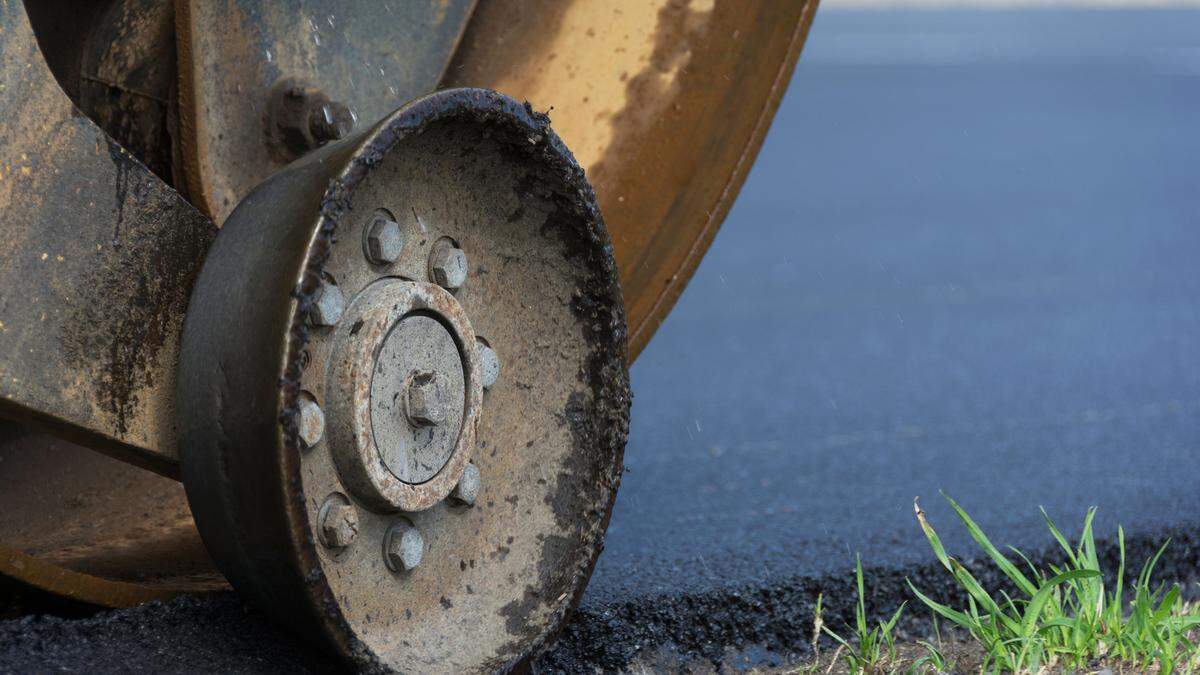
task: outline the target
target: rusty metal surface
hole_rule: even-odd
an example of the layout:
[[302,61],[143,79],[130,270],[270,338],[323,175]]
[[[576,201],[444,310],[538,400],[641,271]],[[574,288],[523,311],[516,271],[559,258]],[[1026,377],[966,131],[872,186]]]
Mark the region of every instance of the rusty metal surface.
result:
[[6,227],[0,243],[0,414],[39,425],[122,459],[169,476],[177,475],[174,418],[174,386],[179,332],[192,282],[215,230],[211,223],[72,106],[42,59],[20,1],[0,3],[0,71],[2,75],[0,145],[6,152],[0,168],[0,212]]
[[[476,350],[455,350],[463,355],[457,370],[457,389],[463,392],[457,414],[450,418],[454,429],[422,431],[415,437],[403,437],[397,426],[407,430],[409,424],[395,425],[387,423],[402,415],[403,406],[392,403],[398,396],[380,396],[393,386],[392,379],[380,374],[380,366],[366,368],[362,365],[381,357],[407,316],[432,316],[457,343],[476,335],[462,307],[451,294],[432,284],[385,278],[361,288],[346,315],[331,335],[313,331],[309,368],[315,373],[330,373],[328,387],[322,381],[312,394],[327,405],[330,451],[344,482],[360,500],[384,511],[417,511],[432,507],[452,491],[473,451],[483,395]],[[421,436],[446,450],[431,452],[438,461],[421,480],[406,480],[408,475],[394,468],[405,447],[414,446]],[[388,274],[418,279],[429,255],[415,240],[406,247],[411,253],[403,263],[389,266]],[[326,270],[337,277],[344,288],[353,278],[353,270]],[[347,263],[370,269],[363,261],[360,248]],[[412,349],[418,340],[412,339],[405,347]],[[398,367],[401,358],[386,365]],[[435,240],[426,235],[423,244]]]
[[[17,595],[30,595],[29,590],[38,589],[84,602],[109,606],[123,606],[187,591],[200,591],[228,587],[209,559],[193,523],[182,486],[176,481],[151,473],[57,438],[24,430],[15,425],[0,425],[0,481],[0,576],[17,581]],[[11,587],[0,604],[13,604]]]
[[77,104],[93,121],[164,181],[173,185],[171,129],[172,98],[177,77],[173,6],[170,0],[112,0],[111,4],[89,30],[81,58]]
[[190,199],[220,224],[251,189],[287,162],[268,145],[264,119],[272,86],[285,77],[317,88],[354,111],[361,129],[368,127],[405,102],[433,90],[443,72],[476,0],[415,0],[407,2],[380,2],[376,0],[176,0],[181,85],[180,96],[183,165]]
[[[456,90],[414,101],[364,136],[323,148],[264,183],[242,202],[218,237],[196,287],[186,326],[180,381],[184,405],[183,466],[188,495],[207,546],[236,587],[264,608],[361,667],[383,665],[407,672],[472,672],[510,669],[541,648],[577,601],[590,575],[615,498],[629,409],[623,309],[608,237],[583,174],[541,116],[510,99],[479,90]],[[472,507],[444,501],[402,519],[420,532],[424,550],[418,567],[383,544],[401,518],[359,500],[343,485],[331,452],[332,437],[304,449],[296,425],[299,403],[308,396],[324,407],[332,385],[327,367],[339,356],[330,326],[310,326],[316,291],[334,281],[350,301],[379,278],[425,275],[423,261],[439,236],[452,237],[471,261],[466,282],[453,293],[472,327],[497,353],[503,369],[485,394],[472,456],[482,482]],[[424,224],[411,264],[402,254],[394,267],[369,263],[361,241],[379,209]],[[318,529],[325,504],[344,503],[349,494],[357,513],[342,533]]]
[[84,4],[74,0],[39,0],[25,6],[43,56],[65,93],[87,116],[168,184],[175,186],[172,137],[177,136],[174,98],[177,78],[173,0],[93,0]]
[[630,356],[637,355],[673,306],[731,206],[751,166],[788,82],[817,7],[817,0],[495,0],[479,4],[442,85],[489,87],[528,101],[538,110],[550,109],[554,125],[593,183],[614,243],[630,325]]
[[173,597],[175,593],[152,588],[142,584],[116,581],[79,573],[8,547],[0,546],[0,607],[20,613],[31,607],[39,608],[46,605],[48,600],[53,600],[55,605],[78,603],[116,608],[133,606],[153,600],[163,600]]

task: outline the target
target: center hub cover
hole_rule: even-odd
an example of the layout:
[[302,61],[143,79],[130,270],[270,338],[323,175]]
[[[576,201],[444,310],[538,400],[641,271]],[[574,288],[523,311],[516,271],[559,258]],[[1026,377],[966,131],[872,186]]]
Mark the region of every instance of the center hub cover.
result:
[[476,423],[481,408],[482,385],[474,332],[464,310],[451,293],[432,283],[385,277],[369,285],[352,298],[339,320],[331,341],[326,422],[331,452],[346,486],[360,499],[383,511],[421,511],[443,500],[457,484],[474,448]]

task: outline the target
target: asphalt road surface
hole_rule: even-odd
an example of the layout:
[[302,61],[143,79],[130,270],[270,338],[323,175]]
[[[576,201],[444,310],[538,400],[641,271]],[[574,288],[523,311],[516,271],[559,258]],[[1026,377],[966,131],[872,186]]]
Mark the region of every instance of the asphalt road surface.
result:
[[855,550],[876,564],[901,565],[929,558],[912,514],[912,497],[922,495],[933,518],[944,520],[938,489],[957,497],[991,529],[1021,546],[1043,542],[1038,504],[1067,523],[1080,523],[1086,506],[1098,505],[1102,523],[1136,529],[1200,522],[1200,130],[1200,12],[834,12],[819,14],[794,81],[742,194],[681,301],[632,370],[635,404],[625,479],[592,596],[698,587],[796,572],[819,574],[852,567]]
[[[1175,537],[1163,575],[1186,579],[1195,569],[1200,531],[1200,101],[1200,11],[921,11],[819,12],[797,74],[738,202],[679,304],[633,368],[634,414],[625,475],[603,555],[580,611],[540,669],[618,668],[712,659],[735,665],[781,662],[804,649],[816,591],[842,613],[856,551],[873,571],[875,611],[900,601],[904,575],[937,586],[930,554],[911,513],[917,495],[955,554],[971,551],[937,492],[955,496],[996,540],[1036,552],[1049,551],[1039,504],[1072,531],[1093,504],[1104,538],[1124,524],[1135,557],[1169,534]],[[108,663],[120,668],[258,670],[265,653],[271,666],[326,666],[229,596],[71,621],[29,618],[0,625],[0,669],[50,665],[86,670]]]

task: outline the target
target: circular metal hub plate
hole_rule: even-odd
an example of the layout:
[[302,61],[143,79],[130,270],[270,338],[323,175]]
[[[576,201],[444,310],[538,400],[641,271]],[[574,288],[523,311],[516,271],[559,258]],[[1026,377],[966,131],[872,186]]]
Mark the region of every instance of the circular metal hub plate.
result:
[[482,402],[482,385],[474,331],[464,309],[452,294],[431,283],[386,276],[367,281],[357,292],[352,282],[373,271],[363,257],[350,255],[338,258],[324,273],[323,287],[328,288],[341,278],[340,293],[354,292],[337,325],[315,327],[309,335],[306,389],[312,395],[324,390],[331,453],[343,483],[361,500],[382,512],[425,510],[445,498],[458,482],[474,448],[476,426]]
[[466,399],[463,363],[454,337],[436,317],[410,314],[399,322],[386,339],[377,358],[372,381],[371,399],[372,427],[383,463],[396,478],[408,484],[421,484],[434,477],[449,461],[459,436]]
[[[233,584],[269,612],[329,645],[356,665],[419,672],[477,672],[509,669],[530,658],[562,622],[582,591],[599,551],[617,487],[629,409],[624,315],[608,238],[587,182],[544,118],[492,91],[452,89],[415,101],[359,137],[319,150],[263,184],[234,211],[211,251],[189,307],[180,368],[184,480],[205,544]],[[388,235],[387,256],[363,243],[382,231]]]

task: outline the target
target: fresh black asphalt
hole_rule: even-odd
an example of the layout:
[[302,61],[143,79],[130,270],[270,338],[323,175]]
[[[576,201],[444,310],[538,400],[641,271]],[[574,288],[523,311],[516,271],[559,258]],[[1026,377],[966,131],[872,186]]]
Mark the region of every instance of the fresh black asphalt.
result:
[[738,201],[684,296],[632,370],[635,402],[626,476],[591,595],[596,602],[638,593],[709,587],[785,574],[845,572],[857,551],[875,565],[900,566],[930,559],[912,512],[912,497],[921,496],[935,523],[951,524],[937,491],[952,494],[1002,540],[1025,547],[1048,542],[1037,506],[1076,528],[1088,506],[1097,505],[1104,531],[1200,524],[1200,125],[1200,12],[831,12],[819,14],[787,97]]
[[[845,606],[856,551],[879,584],[871,604],[881,611],[901,601],[905,575],[935,587],[938,577],[911,511],[917,495],[955,554],[972,553],[938,491],[958,498],[996,541],[1038,552],[1050,550],[1039,504],[1072,532],[1093,504],[1105,539],[1123,523],[1136,561],[1168,534],[1174,537],[1164,575],[1186,579],[1196,567],[1200,526],[1200,183],[1200,10],[822,11],[762,153],[725,225],[673,313],[633,367],[634,415],[625,474],[606,546],[579,613],[539,670],[660,666],[679,653],[738,664],[777,661],[804,647],[813,597],[820,591]],[[228,595],[73,620],[27,618],[0,624],[0,669],[262,670],[328,666]]]

